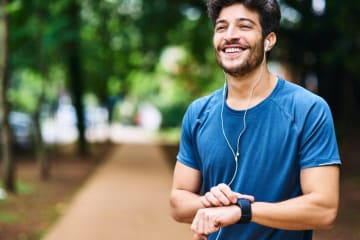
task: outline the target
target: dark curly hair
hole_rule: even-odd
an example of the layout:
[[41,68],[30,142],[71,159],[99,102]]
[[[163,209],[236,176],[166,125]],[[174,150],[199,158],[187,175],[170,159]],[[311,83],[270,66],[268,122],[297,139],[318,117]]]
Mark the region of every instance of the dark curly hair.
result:
[[241,3],[247,8],[251,10],[255,11],[259,14],[260,22],[262,29],[262,33],[263,37],[267,36],[270,32],[277,32],[280,24],[281,14],[279,5],[277,0],[209,0],[207,4],[208,13],[209,17],[214,25],[215,25],[217,19],[222,9],[222,8],[230,6],[237,3]]

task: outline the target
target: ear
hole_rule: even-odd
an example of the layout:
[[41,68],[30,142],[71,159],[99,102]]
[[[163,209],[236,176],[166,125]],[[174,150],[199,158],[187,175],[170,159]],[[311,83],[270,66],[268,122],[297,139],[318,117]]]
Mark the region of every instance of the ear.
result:
[[271,50],[274,46],[276,44],[277,38],[276,34],[273,32],[272,32],[268,34],[265,39],[264,46],[264,50],[267,52]]

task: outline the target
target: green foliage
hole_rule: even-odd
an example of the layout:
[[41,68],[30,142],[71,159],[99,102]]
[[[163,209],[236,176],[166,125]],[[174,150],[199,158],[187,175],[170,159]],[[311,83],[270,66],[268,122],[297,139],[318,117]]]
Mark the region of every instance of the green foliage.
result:
[[41,93],[43,86],[43,77],[39,74],[30,69],[21,69],[14,73],[14,76],[11,87],[8,91],[8,96],[9,100],[14,108],[27,112],[33,113],[38,105],[38,98]]
[[160,139],[164,139],[166,143],[171,143],[178,144],[180,137],[181,132],[181,128],[179,127],[174,127],[172,128],[166,128],[159,131],[159,137]]
[[[146,1],[140,0],[104,1],[78,0],[81,8],[80,32],[76,32],[78,27],[71,24],[67,10],[71,0],[56,0],[46,4],[40,0],[29,1],[17,0],[11,3],[10,28],[10,47],[12,76],[11,89],[8,94],[14,105],[26,111],[34,111],[35,98],[46,81],[46,101],[52,101],[59,93],[67,89],[67,73],[63,67],[69,52],[65,51],[69,39],[80,37],[82,66],[86,92],[96,95],[100,103],[105,104],[112,98],[116,97],[136,99],[137,102],[150,101],[159,107],[163,111],[165,125],[173,126],[179,122],[179,118],[190,101],[200,96],[207,94],[222,85],[223,76],[216,64],[212,47],[212,27],[206,13],[205,1],[185,0],[162,0]],[[326,1],[326,8],[324,14],[318,14],[312,10],[311,1],[298,1],[282,0],[283,19],[277,45],[272,54],[273,59],[289,64],[295,68],[299,79],[304,79],[308,72],[316,72],[319,78],[320,89],[324,96],[330,97],[336,95],[337,86],[342,86],[340,76],[346,75],[348,79],[359,84],[360,74],[359,45],[360,32],[358,27],[360,6],[355,0],[338,1]],[[181,49],[183,55],[176,63],[178,69],[174,72],[166,70],[163,64],[164,53],[173,48]],[[53,77],[55,67],[58,77]]]
[[117,95],[122,88],[122,80],[115,76],[110,76],[108,81],[107,84],[107,93],[111,96]]
[[128,76],[128,80],[127,80],[130,91],[129,94],[137,99],[143,100],[148,98],[154,95],[158,89],[159,88],[159,84],[158,80],[154,75],[152,72],[135,71],[131,71]]
[[54,65],[49,71],[48,78],[44,80],[44,76],[30,68],[20,68],[13,72],[13,77],[7,93],[10,102],[13,110],[25,112],[32,114],[37,111],[41,104],[39,102],[40,95],[45,91],[45,98],[48,103],[54,102],[57,98],[60,91],[65,88],[65,79],[64,72],[63,68],[59,65]]
[[[359,21],[359,14],[357,14],[360,10],[359,4],[352,0],[338,2],[336,1],[326,1],[326,6],[323,13],[317,14],[311,7],[311,1],[282,1],[297,12],[301,18],[297,25],[290,28],[282,28],[280,40],[280,48],[283,43],[291,54],[287,54],[289,60],[296,65],[302,67],[317,67],[317,63],[325,66],[334,67],[344,67],[344,70],[356,75],[359,74],[360,61],[355,61],[355,55],[358,55],[360,48],[358,40],[360,36],[360,30],[356,26]],[[308,61],[305,55],[310,53],[314,55],[314,61]],[[357,70],[354,65],[358,66]]]
[[318,83],[318,94],[325,98],[330,105],[336,123],[344,124],[344,129],[348,129],[348,131],[357,126],[360,118],[359,108],[360,98],[359,94],[360,90],[360,61],[357,60],[360,53],[360,29],[356,26],[360,19],[359,10],[360,12],[360,6],[355,0],[337,1],[325,1],[326,5],[323,11],[317,12],[312,8],[311,1],[296,1],[285,0],[280,1],[298,13],[299,19],[297,23],[290,27],[283,26],[280,32],[279,43],[275,51],[274,51],[276,58],[292,66],[297,74],[297,79],[301,84],[305,84],[307,75],[311,74],[317,77]]

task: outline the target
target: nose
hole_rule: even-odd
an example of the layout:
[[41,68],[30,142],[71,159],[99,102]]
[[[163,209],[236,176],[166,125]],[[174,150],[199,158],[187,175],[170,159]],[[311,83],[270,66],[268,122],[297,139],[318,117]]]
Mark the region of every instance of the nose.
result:
[[233,25],[229,25],[231,26],[228,26],[224,39],[228,41],[230,41],[234,39],[238,39],[240,37],[238,29]]

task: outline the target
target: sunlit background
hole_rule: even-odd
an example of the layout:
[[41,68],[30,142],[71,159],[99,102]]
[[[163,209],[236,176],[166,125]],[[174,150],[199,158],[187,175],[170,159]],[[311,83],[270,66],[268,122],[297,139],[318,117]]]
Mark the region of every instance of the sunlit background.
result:
[[[212,27],[206,13],[205,1],[193,0],[103,0],[99,1],[85,0],[55,0],[51,1],[35,0],[1,0],[0,5],[0,65],[1,89],[4,93],[0,108],[2,137],[0,150],[2,186],[0,196],[5,202],[9,192],[16,192],[17,176],[14,162],[25,157],[30,162],[39,163],[42,179],[48,179],[51,168],[49,162],[60,150],[71,146],[72,153],[87,157],[98,149],[112,149],[114,145],[132,143],[168,145],[177,146],[182,117],[189,103],[196,98],[205,95],[222,86],[223,74],[216,64],[212,46]],[[359,166],[358,158],[360,111],[360,40],[359,21],[360,6],[356,0],[333,1],[319,0],[279,0],[282,13],[281,28],[278,34],[278,42],[270,55],[269,68],[274,73],[303,86],[325,98],[331,107],[345,170],[351,175],[350,185],[346,185],[345,190],[360,182],[354,170]],[[349,194],[349,206],[360,199],[360,194],[358,189],[356,193]],[[6,142],[6,119],[10,127],[10,146]],[[359,229],[346,236],[360,237]],[[2,228],[1,205],[0,199],[0,240]],[[360,223],[359,217],[350,216],[354,223]]]

